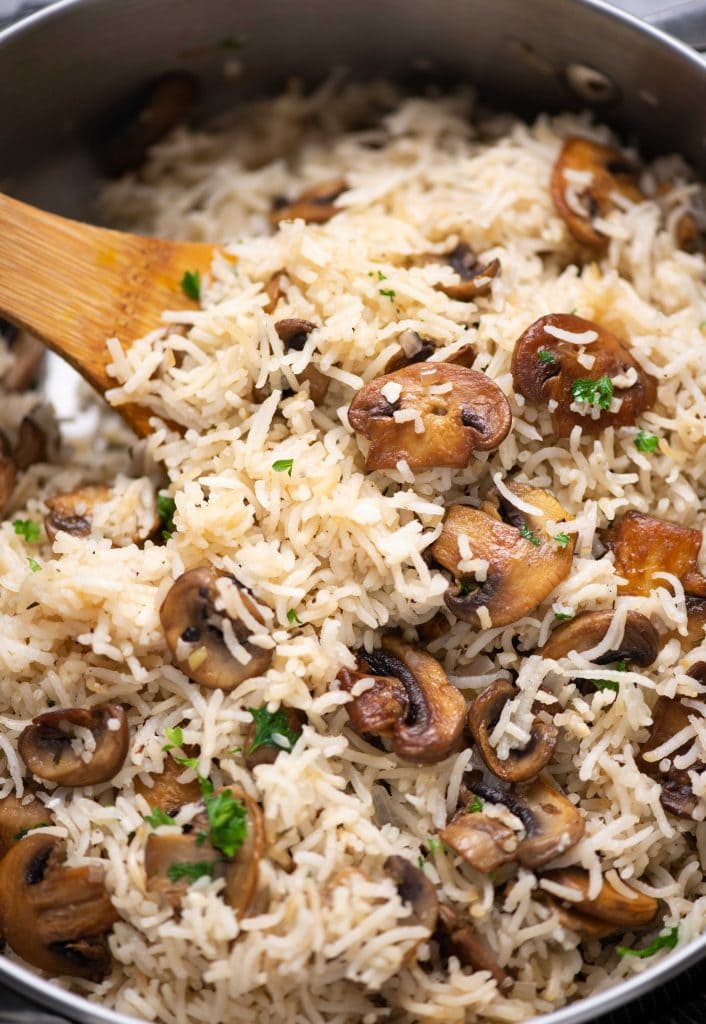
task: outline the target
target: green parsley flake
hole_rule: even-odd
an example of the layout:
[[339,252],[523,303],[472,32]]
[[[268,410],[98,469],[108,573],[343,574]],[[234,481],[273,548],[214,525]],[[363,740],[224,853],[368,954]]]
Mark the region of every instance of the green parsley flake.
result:
[[421,853],[418,857],[417,864],[418,864],[418,868],[423,871],[425,867],[426,862],[424,857]]
[[627,671],[628,665],[627,659],[620,659],[616,664],[616,671]]
[[163,751],[168,752],[176,747],[182,748],[183,742],[183,729],[179,726],[174,727],[167,727],[165,730],[165,736],[169,742],[161,748]]
[[199,301],[200,297],[201,279],[199,270],[193,271],[186,271],[183,276],[180,283],[183,293],[189,298],[195,301]]
[[678,939],[678,926],[674,926],[665,934],[657,936],[649,945],[641,949],[632,949],[621,946],[616,947],[616,951],[619,957],[631,956],[635,956],[642,959],[650,957],[662,949],[673,949],[677,945]]
[[198,771],[199,761],[199,757],[185,757],[172,754],[172,756],[176,763],[183,767],[188,768],[196,772]]
[[481,799],[475,794],[473,799],[468,805],[467,809],[467,813],[476,813],[482,811],[483,804]]
[[556,359],[552,352],[546,349],[540,349],[538,353],[538,357],[540,362],[544,364],[556,364]]
[[613,691],[617,693],[619,690],[619,684],[617,681],[609,680],[592,680],[593,685],[600,691],[609,690]]
[[435,836],[429,838],[427,845],[430,852],[434,852],[438,851],[444,853],[444,854],[448,852],[446,847],[441,840]]
[[378,269],[377,272],[377,277],[379,281],[382,281],[387,279],[387,275],[385,275],[382,271]]
[[163,825],[174,825],[175,823],[173,818],[162,809],[159,807],[154,807],[151,813],[144,816],[146,821],[153,830]]
[[562,548],[566,548],[570,542],[570,538],[568,534],[562,532],[555,535],[554,539]]
[[541,546],[541,541],[529,528],[524,521],[519,529],[520,536],[531,543],[536,546]]
[[171,864],[167,871],[167,877],[172,882],[176,882],[185,879],[191,882],[195,881],[200,878],[206,876],[212,877],[215,865],[213,862],[181,862]]
[[391,289],[379,289],[379,294],[383,296],[387,297],[391,300],[394,300],[396,296],[395,290]]
[[459,579],[457,583],[459,589],[462,594],[470,594],[478,588],[476,582]]
[[225,789],[219,793],[205,795],[204,801],[210,827],[210,837],[211,845],[222,852],[227,857],[233,857],[242,846],[248,833],[247,811],[245,805],[234,798],[232,793],[229,789]]
[[40,571],[42,567],[39,562],[32,558],[28,557],[27,561],[29,565],[30,570],[34,573]]
[[638,451],[646,453],[653,453],[658,449],[659,443],[659,437],[655,435],[649,434],[641,428],[638,433],[634,441],[634,445]]
[[16,535],[23,536],[28,543],[35,543],[40,540],[41,528],[39,524],[32,520],[27,520],[15,519],[12,524]]
[[19,841],[26,837],[29,833],[29,832],[39,828],[50,826],[51,822],[44,821],[23,829],[17,833],[14,837],[14,841]]
[[558,621],[563,621],[571,619],[574,617],[574,613],[555,612],[555,619]]
[[573,398],[578,402],[585,402],[596,405],[603,410],[609,410],[613,399],[613,384],[610,377],[605,375],[596,380],[584,379],[578,379],[573,382],[571,389]]
[[288,459],[276,460],[272,465],[272,469],[277,472],[287,472],[289,477],[291,477],[294,460],[290,458]]
[[301,730],[294,730],[290,727],[285,710],[281,707],[274,713],[269,712],[266,705],[256,708],[249,708],[255,725],[254,737],[247,752],[251,753],[263,746],[270,746],[290,752],[301,734]]
[[161,531],[162,538],[167,541],[173,536],[174,530],[174,525],[173,521],[176,508],[176,504],[174,499],[166,495],[157,495],[157,508],[160,519]]
[[301,625],[301,621],[298,616],[294,609],[290,609],[287,613],[287,619],[290,624],[296,624]]

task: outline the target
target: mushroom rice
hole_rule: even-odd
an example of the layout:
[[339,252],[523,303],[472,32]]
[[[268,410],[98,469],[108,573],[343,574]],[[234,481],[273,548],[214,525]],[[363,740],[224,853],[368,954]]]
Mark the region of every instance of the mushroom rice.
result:
[[0,360],[6,394],[0,412],[1,723],[0,920],[6,951],[101,1005],[163,1024],[225,1022],[523,1021],[635,974],[702,933],[706,920],[706,559],[701,555],[706,422],[706,297],[698,183],[676,156],[647,164],[586,115],[541,116],[533,125],[481,110],[467,90],[436,98],[402,96],[392,86],[328,84],[312,95],[295,88],[201,132],[179,127],[153,147],[142,166],[106,185],[100,201],[103,218],[123,229],[225,244],[206,276],[185,267],[182,308],[165,312],[163,325],[142,340],[111,338],[113,405],[137,401],[154,414],[152,435],[137,444],[112,413],[87,441],[70,434],[27,384],[37,367],[17,368],[28,342],[7,338]]

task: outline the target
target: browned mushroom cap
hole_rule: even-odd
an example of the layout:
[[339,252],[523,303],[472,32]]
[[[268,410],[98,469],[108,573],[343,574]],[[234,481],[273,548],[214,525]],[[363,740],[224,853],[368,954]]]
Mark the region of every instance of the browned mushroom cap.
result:
[[[284,344],[286,351],[294,350],[298,351],[302,350],[310,333],[316,329],[317,325],[309,321],[297,318],[290,318],[278,321],[274,325],[276,332]],[[322,402],[328,390],[330,379],[319,370],[317,366],[310,364],[297,376],[300,384],[308,383],[310,396],[313,402],[318,405]]]
[[448,904],[440,903],[439,908],[437,929],[436,933],[442,953],[445,957],[456,956],[462,966],[467,966],[476,971],[488,971],[496,981],[500,990],[506,989],[511,983],[511,979],[494,957],[485,942],[477,934],[469,923],[464,923]]
[[192,75],[183,71],[169,71],[151,82],[135,102],[131,103],[114,129],[112,137],[103,148],[102,159],[106,172],[116,177],[140,167],[146,158],[149,148],[187,118],[198,96],[198,83]]
[[[552,414],[553,432],[558,437],[568,437],[575,425],[581,425],[584,433],[598,434],[607,427],[632,425],[643,412],[654,404],[656,397],[656,380],[641,368],[628,349],[614,334],[592,321],[570,314],[548,314],[532,323],[516,341],[512,361],[513,386],[516,391],[535,404],[547,405],[551,401],[557,403]],[[572,408],[576,401],[572,390],[577,381],[597,382],[608,377],[613,388],[612,397],[621,400],[619,411],[612,412],[599,406],[600,392],[596,391],[596,397],[589,407],[596,416],[583,414]],[[595,360],[590,371],[578,361],[582,346],[556,336],[555,331],[568,333],[576,338],[586,337],[588,352]],[[612,400],[609,394],[605,399],[608,406]],[[637,375],[633,383],[628,385],[628,380]],[[621,380],[627,373],[631,377]]]
[[339,675],[342,689],[350,691],[355,683],[364,677],[373,675],[374,686],[346,705],[353,728],[362,733],[372,733],[390,737],[393,750],[404,759],[419,763],[435,763],[444,759],[455,747],[462,733],[466,702],[460,692],[450,683],[441,665],[433,657],[393,637],[385,637],[380,650],[363,654],[359,662],[359,673],[343,670]]
[[101,485],[88,485],[70,493],[60,494],[46,500],[46,504],[50,511],[44,518],[45,528],[50,541],[54,540],[58,532],[63,531],[77,537],[87,537],[91,531],[93,510],[96,504],[109,500],[111,492],[108,487]]
[[[152,785],[148,786],[139,778],[135,780],[134,786],[135,792],[143,797],[151,808],[159,807],[169,814],[174,812],[185,804],[198,801],[201,796],[201,790],[198,778],[188,782],[180,782],[179,777],[184,774],[185,768],[170,757],[166,757],[162,771],[152,777]],[[196,752],[195,748],[184,748],[184,756],[194,756]]]
[[18,841],[23,838],[28,831],[51,823],[52,814],[35,795],[25,787],[25,794],[19,799],[14,793],[0,799],[0,859]]
[[516,860],[519,841],[517,833],[502,821],[481,812],[458,812],[439,833],[440,838],[445,845],[453,850],[475,869],[483,873],[494,871],[502,865]]
[[417,626],[417,631],[419,638],[423,643],[428,644],[448,634],[451,628],[451,624],[443,611],[438,611],[432,618]]
[[404,857],[392,855],[384,861],[383,869],[396,886],[401,900],[412,907],[411,919],[406,917],[405,922],[418,924],[428,929],[430,936],[436,926],[439,906],[434,887],[424,873],[413,865]]
[[706,634],[706,599],[687,595],[685,602],[687,613],[687,632],[685,637],[676,632],[666,635],[669,640],[675,635],[682,645],[690,649],[701,644]]
[[302,219],[310,223],[324,223],[341,211],[339,207],[335,206],[335,200],[348,189],[348,185],[345,179],[339,178],[323,182],[305,191],[295,200],[280,199],[276,201],[274,208],[270,214],[270,221],[274,226],[285,220]]
[[0,318],[0,333],[13,355],[13,362],[2,378],[2,386],[5,391],[12,392],[24,392],[36,381],[38,369],[46,350],[44,345],[28,331],[19,329]]
[[[690,724],[689,716],[695,716],[696,712],[685,707],[680,699],[659,696],[652,711],[653,722],[649,738],[641,747],[636,762],[641,771],[661,783],[661,792],[660,801],[665,810],[680,818],[692,818],[698,802],[693,790],[689,770],[677,768],[674,764],[675,758],[686,753],[690,746],[690,741],[686,742],[669,756],[669,767],[665,773],[660,770],[659,761],[647,760],[645,756],[666,742]],[[703,770],[704,766],[698,763],[690,765],[690,770]]]
[[[255,800],[238,787],[232,786],[216,791],[215,798],[229,792],[241,811],[245,810],[246,832],[243,843],[231,857],[214,847],[209,839],[202,838],[209,835],[210,823],[205,808],[194,820],[187,831],[149,835],[145,849],[145,867],[148,891],[160,896],[176,908],[192,881],[204,875],[225,879],[225,900],[238,916],[243,916],[249,907],[256,891],[259,874],[259,863],[265,853],[265,832],[262,811]],[[179,870],[179,865],[189,865],[186,869]]]
[[[66,786],[80,786],[98,784],[112,779],[121,769],[128,752],[129,734],[125,710],[118,704],[104,704],[88,708],[72,708],[52,710],[35,717],[19,736],[18,751],[31,772],[39,778]],[[87,762],[72,746],[76,729],[87,729],[92,734],[95,746]]]
[[[485,607],[493,626],[502,626],[513,622],[534,610],[570,572],[575,542],[573,534],[563,548],[545,531],[545,520],[568,521],[572,518],[548,491],[513,482],[507,486],[518,498],[541,510],[541,516],[522,513],[493,493],[479,510],[455,504],[448,508],[442,532],[430,549],[433,558],[453,575],[460,584],[450,586],[445,595],[445,603],[453,614],[478,628],[485,628],[477,610]],[[467,537],[474,558],[485,559],[489,564],[486,581],[479,584],[472,577],[468,578],[459,567],[462,557],[459,543],[462,536]],[[501,519],[499,509],[503,512],[506,522]]]
[[[605,218],[615,207],[613,196],[617,193],[634,202],[640,202],[644,197],[638,186],[638,170],[618,150],[584,138],[572,137],[565,141],[552,173],[550,189],[556,207],[572,235],[582,244],[601,249],[608,240],[592,223],[596,217]],[[577,176],[585,176],[585,182],[577,183]]]
[[[245,765],[251,770],[258,765],[267,764],[273,764],[281,752],[285,749],[285,745],[278,745],[270,740],[261,743],[252,750],[256,732],[256,722],[253,716],[253,720],[248,727],[243,744]],[[282,705],[280,711],[284,716],[289,733],[299,736],[307,719],[303,712],[298,709]]]
[[[229,579],[239,590],[239,596],[247,612],[260,623],[262,618],[255,604],[235,578],[219,574],[213,567],[204,566],[187,571],[177,579],[169,591],[160,609],[160,618],[166,640],[178,666],[192,681],[209,688],[230,691],[246,679],[265,673],[272,661],[272,650],[266,650],[249,643],[251,633],[243,622],[215,609],[219,594],[215,583],[220,579]],[[236,639],[250,656],[250,660],[244,664],[234,658],[226,645],[223,635],[223,624],[229,622]]]
[[4,894],[0,906],[0,929],[11,948],[27,962],[55,976],[68,975],[99,981],[109,972],[111,959],[106,937],[118,917],[104,886],[102,868],[96,866],[69,868],[63,866],[66,849],[64,841],[52,836],[38,834],[28,836],[16,844],[0,861],[0,890]]
[[[571,620],[556,627],[547,643],[535,652],[545,658],[557,660],[566,656],[572,651],[582,652],[591,649],[604,638],[612,622],[614,610],[580,613]],[[641,667],[647,667],[656,659],[659,649],[659,634],[648,618],[640,613],[631,610],[627,613],[623,637],[617,647],[596,659],[596,664],[608,664],[623,658]]]
[[18,469],[24,470],[37,463],[46,461],[47,455],[47,437],[43,428],[33,419],[31,415],[23,416],[18,432],[17,442],[14,449],[13,456]]
[[569,889],[576,891],[581,898],[568,904],[571,909],[622,927],[638,927],[649,924],[656,917],[658,910],[658,901],[633,889],[634,898],[628,897],[604,880],[598,896],[592,900],[588,898],[590,883],[589,873],[579,868],[568,867],[547,871],[543,877]]
[[483,265],[478,259],[473,249],[468,244],[461,242],[443,258],[453,268],[460,278],[460,283],[451,285],[441,284],[436,286],[437,290],[444,292],[448,297],[458,301],[471,301],[475,298],[485,294],[491,289],[493,279],[499,274],[501,267],[500,262],[497,258]]
[[407,330],[401,335],[402,347],[388,361],[385,367],[386,376],[408,366],[426,361],[436,350],[436,344],[430,339],[423,338],[416,332]]
[[540,897],[542,902],[557,915],[561,926],[576,933],[582,941],[600,941],[614,934],[620,927],[587,914],[583,914],[572,909],[569,903],[562,904],[558,899],[546,893],[541,893]]
[[285,271],[281,270],[274,274],[270,279],[265,287],[265,292],[268,298],[268,303],[262,308],[265,313],[272,314],[279,302],[286,294],[287,275]]
[[706,597],[706,579],[698,570],[697,560],[703,537],[701,531],[665,521],[637,511],[632,510],[601,533],[601,539],[614,554],[616,573],[627,581],[619,587],[621,592],[639,596],[648,596],[653,588],[660,585],[660,581],[654,579],[655,574],[667,572],[676,576],[682,583],[687,594]]
[[[350,406],[348,416],[351,426],[371,441],[365,465],[368,470],[393,469],[404,459],[412,470],[437,467],[466,467],[474,450],[486,451],[496,448],[508,434],[512,422],[508,401],[496,384],[483,373],[448,363],[416,364],[372,380],[358,392]],[[394,412],[417,412],[417,419],[398,422],[394,419]],[[384,390],[400,392],[393,402],[385,397]]]
[[534,719],[528,744],[522,750],[513,750],[506,760],[500,760],[490,742],[490,735],[498,720],[506,702],[516,696],[518,692],[508,680],[500,679],[491,684],[475,698],[469,709],[467,724],[486,765],[498,778],[508,782],[521,782],[534,778],[549,762],[558,739],[558,730],[554,724],[545,722],[538,718]]

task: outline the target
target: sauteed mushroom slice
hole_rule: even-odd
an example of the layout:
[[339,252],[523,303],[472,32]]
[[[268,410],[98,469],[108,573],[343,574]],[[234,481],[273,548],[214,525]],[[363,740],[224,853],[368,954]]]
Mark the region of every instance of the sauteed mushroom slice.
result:
[[634,889],[634,898],[628,897],[604,880],[597,898],[589,899],[590,876],[588,872],[576,867],[566,867],[545,872],[543,877],[574,891],[581,897],[569,903],[571,910],[584,913],[603,921],[626,928],[645,926],[653,921],[658,911],[658,901]]
[[498,720],[506,702],[516,696],[518,691],[508,680],[500,679],[491,684],[476,697],[470,706],[467,723],[470,732],[487,767],[499,778],[507,782],[521,782],[534,778],[549,763],[558,738],[558,731],[555,725],[535,717],[532,727],[528,744],[522,749],[512,751],[507,759],[501,761],[490,741],[490,735]]
[[687,595],[685,602],[687,613],[687,633],[685,637],[678,635],[682,645],[692,648],[701,645],[706,635],[706,599]]
[[419,763],[435,763],[444,759],[455,747],[462,733],[466,703],[460,692],[450,683],[441,665],[433,657],[393,637],[383,639],[382,649],[370,653],[364,652],[359,661],[359,672],[343,669],[338,677],[343,689],[350,691],[360,678],[372,676],[374,680],[373,688],[361,694],[347,705],[352,727],[361,732],[389,736],[393,749],[401,758]]
[[[552,413],[553,432],[558,437],[568,437],[574,426],[580,425],[585,433],[597,434],[609,426],[632,426],[641,414],[656,401],[656,380],[642,369],[625,344],[609,331],[596,323],[571,314],[548,314],[533,322],[516,341],[512,361],[513,384],[516,391],[535,404],[546,405],[556,403]],[[587,354],[595,360],[589,369],[578,361],[585,344]],[[610,411],[615,398],[621,401],[619,409]]]
[[52,836],[38,834],[28,836],[16,844],[0,861],[0,891],[4,894],[0,906],[0,929],[10,947],[27,962],[55,976],[68,975],[99,981],[109,972],[111,959],[106,937],[118,917],[104,886],[102,868],[96,866],[72,868],[64,867],[66,849],[64,841]]
[[[228,579],[237,590],[244,615],[262,623],[261,614],[243,587],[232,577],[224,576],[211,567],[203,566],[185,572],[172,585],[160,609],[160,618],[167,643],[179,668],[193,681],[208,688],[230,691],[246,679],[263,674],[271,664],[273,652],[250,643],[252,632],[241,618],[234,619],[225,612],[215,609],[219,596],[216,584],[219,579]],[[224,639],[225,629],[231,630],[234,638],[248,656],[245,662],[236,659],[231,653]]]
[[[460,582],[448,588],[444,601],[453,614],[478,628],[485,628],[486,624],[479,614],[479,608],[485,608],[493,626],[504,626],[529,613],[541,603],[570,572],[575,542],[573,534],[562,547],[545,530],[545,520],[566,521],[572,519],[549,492],[523,484],[513,483],[507,485],[515,496],[539,510],[539,515],[521,513],[493,493],[479,510],[459,505],[449,506],[441,534],[430,549],[433,558]],[[464,575],[462,568],[461,540],[467,538],[473,557],[489,562],[486,580],[480,583]],[[499,508],[503,510],[507,523],[500,518]]]
[[706,578],[699,572],[697,561],[703,538],[701,531],[659,519],[641,512],[632,510],[601,533],[601,539],[614,554],[616,573],[627,581],[619,587],[622,593],[646,597],[661,582],[653,577],[658,573],[669,573],[676,576],[682,583],[687,594],[706,598]]
[[15,485],[17,473],[17,467],[12,454],[11,448],[4,435],[0,431],[0,514],[2,512],[11,499]]
[[30,414],[22,418],[18,431],[17,442],[14,449],[13,457],[18,469],[24,470],[37,463],[46,461],[47,455],[47,437],[45,432]]
[[[18,752],[33,775],[44,780],[71,787],[98,784],[110,780],[120,771],[128,752],[129,734],[125,710],[118,704],[103,704],[88,708],[69,708],[52,710],[35,717],[18,738]],[[76,752],[75,739],[81,735],[78,730],[84,731],[84,753]]]
[[0,319],[0,333],[13,354],[13,362],[2,378],[2,386],[5,391],[17,393],[26,391],[35,381],[46,348],[37,338],[28,331],[19,329]]
[[286,292],[287,276],[286,272],[282,270],[274,274],[270,279],[265,287],[265,292],[268,298],[268,303],[262,308],[265,313],[272,314],[276,308],[281,298],[285,296]]
[[461,468],[466,466],[474,450],[484,451],[496,448],[508,434],[512,422],[508,401],[496,384],[483,373],[449,363],[436,362],[412,365],[370,381],[358,392],[350,406],[348,416],[351,427],[371,441],[365,465],[368,470],[394,469],[401,460],[414,470],[443,466]]
[[[693,791],[689,770],[676,768],[674,759],[687,752],[691,741],[687,741],[668,757],[669,766],[664,773],[660,768],[660,758],[656,761],[648,757],[652,752],[690,725],[689,715],[695,716],[696,712],[685,707],[680,699],[660,696],[655,703],[652,714],[653,722],[649,738],[642,746],[636,761],[641,771],[660,782],[661,786],[660,802],[667,811],[678,817],[690,819],[699,802]],[[704,765],[697,763],[690,766],[691,770],[704,770]]]
[[194,76],[184,71],[170,71],[153,80],[124,114],[108,142],[104,145],[102,154],[105,170],[111,175],[116,177],[139,168],[145,160],[149,149],[175,127],[187,118],[198,97],[199,89],[197,81]]
[[334,204],[336,200],[349,188],[345,178],[338,178],[325,181],[303,192],[297,199],[291,200],[283,199],[276,201],[274,208],[270,214],[270,221],[274,226],[285,220],[302,219],[309,223],[325,223],[342,210]]
[[38,798],[25,787],[25,793],[20,799],[14,793],[0,799],[0,858],[11,849],[16,842],[23,838],[29,830],[51,824],[52,814]]
[[635,203],[645,198],[638,186],[639,171],[620,151],[585,138],[571,137],[566,140],[553,169],[550,187],[552,198],[559,213],[576,241],[598,250],[608,242],[607,236],[594,226],[595,217],[605,218],[616,206],[613,198],[616,193]]
[[[201,796],[201,790],[198,778],[188,782],[180,782],[179,777],[184,774],[185,768],[170,757],[166,757],[162,771],[152,777],[153,784],[149,787],[139,778],[135,780],[134,786],[135,792],[143,797],[151,808],[158,807],[170,814],[178,810],[182,805],[198,801]],[[184,749],[185,755],[191,756],[196,752],[192,749]]]
[[407,924],[416,923],[428,929],[430,934],[434,931],[438,919],[439,905],[434,886],[426,877],[423,872],[410,863],[405,857],[393,855],[386,859],[383,866],[384,871],[393,881],[403,902],[410,905],[412,909],[411,918],[405,918]]
[[584,941],[600,941],[614,934],[619,930],[619,926],[579,912],[572,909],[569,903],[563,904],[556,898],[546,893],[542,893],[541,898],[542,902],[556,914],[562,927],[573,931]]
[[398,352],[389,359],[385,367],[385,374],[388,375],[408,366],[424,362],[436,351],[436,344],[430,339],[423,338],[416,332],[408,330],[399,335],[401,346]]
[[477,297],[487,294],[491,289],[493,279],[499,274],[501,267],[499,259],[494,259],[485,264],[481,263],[473,249],[466,243],[461,242],[443,258],[451,266],[460,278],[460,283],[451,285],[441,284],[436,285],[437,290],[441,291],[451,298],[458,301],[471,301]]
[[[545,645],[535,652],[545,658],[556,660],[565,657],[572,651],[583,652],[591,649],[604,638],[613,620],[614,610],[580,613],[571,620],[556,627]],[[623,659],[644,668],[653,663],[659,651],[659,634],[647,617],[630,609],[626,617],[623,637],[617,647],[596,659],[596,664],[606,664]],[[596,689],[590,681],[582,681],[584,685]]]
[[88,485],[73,492],[56,495],[45,502],[50,511],[44,518],[45,527],[49,540],[53,542],[59,532],[63,531],[77,537],[90,536],[93,510],[97,503],[109,500],[111,492],[108,487],[101,485]]
[[[294,350],[298,351],[302,350],[310,333],[318,326],[310,321],[298,318],[287,318],[274,323],[275,330],[284,344],[286,351]],[[317,405],[322,402],[328,390],[330,379],[319,370],[317,366],[310,364],[298,377],[300,384],[308,383],[311,399]]]
[[220,854],[208,844],[199,840],[199,834],[195,829],[187,833],[182,832],[150,834],[145,845],[145,860],[146,888],[148,892],[163,900],[175,909],[179,906],[191,883],[201,877],[207,876],[213,878],[220,863]]
[[493,956],[484,940],[480,938],[469,923],[463,923],[454,910],[448,904],[442,903],[439,906],[437,929],[437,936],[442,953],[445,957],[456,956],[462,966],[467,966],[476,971],[488,971],[495,980],[500,990],[508,988],[512,980]]
[[507,825],[498,819],[478,811],[472,813],[460,812],[453,816],[439,835],[444,844],[452,849],[477,871],[487,873],[516,860],[519,841],[517,833]]

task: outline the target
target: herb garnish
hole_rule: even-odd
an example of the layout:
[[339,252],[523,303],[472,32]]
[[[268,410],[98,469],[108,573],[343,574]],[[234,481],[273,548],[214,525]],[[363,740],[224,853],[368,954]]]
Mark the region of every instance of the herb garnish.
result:
[[176,508],[175,500],[171,497],[166,495],[157,495],[157,508],[160,519],[161,531],[162,538],[167,541],[173,536],[174,530],[174,525],[173,521]]
[[435,836],[433,836],[428,839],[427,845],[430,852],[434,852],[439,851],[445,854],[448,852],[446,847],[442,841]]
[[622,658],[616,664],[616,671],[627,671],[628,665],[627,659]]
[[193,271],[186,271],[183,276],[180,283],[183,293],[189,298],[195,301],[199,301],[200,297],[201,280],[199,270]]
[[272,469],[277,472],[287,472],[290,477],[292,476],[292,469],[294,461],[292,458],[277,460],[272,464]]
[[32,558],[28,557],[27,561],[29,565],[30,570],[34,573],[40,571],[42,567],[39,562]]
[[616,951],[619,957],[630,956],[635,956],[639,958],[645,958],[650,957],[662,949],[672,949],[677,945],[678,939],[678,926],[674,926],[667,934],[657,936],[649,945],[641,949],[632,949],[621,946],[616,947]]
[[541,541],[530,529],[524,521],[519,529],[520,536],[531,543],[536,546],[541,546]]
[[574,617],[574,613],[554,612],[556,621],[563,621],[571,619]]
[[155,829],[162,825],[174,825],[175,823],[173,818],[162,809],[159,807],[154,807],[151,813],[144,816],[144,820],[149,824],[151,828]]
[[39,540],[41,533],[41,528],[39,524],[32,520],[27,520],[15,519],[12,524],[16,535],[23,536],[28,543],[35,543]]
[[462,594],[469,594],[477,589],[477,584],[472,581],[467,581],[462,579],[458,579],[457,584],[459,589]]
[[210,793],[204,793],[204,802],[210,828],[210,841],[212,846],[224,853],[226,857],[233,857],[242,846],[248,833],[247,810],[243,803],[235,799],[230,789],[225,789],[218,794]]
[[162,747],[163,752],[168,752],[177,747],[182,747],[183,743],[183,729],[179,726],[165,728],[165,735],[168,741],[169,742]]
[[468,805],[467,809],[467,813],[476,813],[482,811],[483,804],[481,799],[475,794],[473,799]]
[[554,540],[563,548],[567,547],[570,541],[570,538],[568,534],[562,532],[554,536]]
[[17,833],[14,837],[14,841],[19,841],[26,837],[30,831],[40,828],[49,826],[52,823],[44,821],[28,827],[23,829]]
[[249,708],[255,725],[254,737],[247,752],[251,753],[263,746],[272,746],[281,750],[290,751],[301,734],[301,730],[293,730],[290,726],[284,709],[280,708],[274,713],[269,712],[265,704],[259,708]]
[[167,870],[167,877],[172,882],[176,882],[186,878],[191,882],[205,876],[213,877],[214,866],[214,862],[182,862],[171,864]]
[[387,297],[392,300],[394,300],[396,296],[395,290],[391,289],[379,289],[379,294],[383,296]]
[[659,445],[659,437],[655,435],[649,434],[641,427],[634,441],[634,445],[638,451],[646,453],[654,453],[657,449]]
[[619,684],[617,681],[607,680],[591,680],[591,681],[598,691],[610,690],[617,693],[619,690]]
[[290,609],[287,613],[287,619],[290,624],[296,624],[301,625],[301,621],[298,616],[294,609]]
[[540,362],[544,364],[552,364],[556,363],[556,359],[552,352],[546,349],[540,349],[538,353],[538,357]]
[[596,405],[603,410],[609,410],[612,402],[614,389],[611,378],[605,375],[596,380],[586,379],[576,379],[571,386],[572,397],[578,402],[585,402]]

